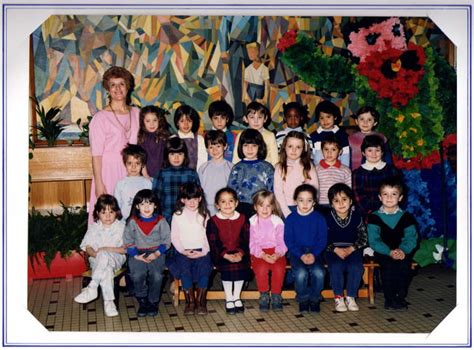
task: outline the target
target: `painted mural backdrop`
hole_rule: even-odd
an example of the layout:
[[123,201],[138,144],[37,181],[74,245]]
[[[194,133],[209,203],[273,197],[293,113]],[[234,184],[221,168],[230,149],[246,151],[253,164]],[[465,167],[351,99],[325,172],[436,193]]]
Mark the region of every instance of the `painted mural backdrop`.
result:
[[308,127],[309,131],[315,130],[313,111],[321,99],[329,99],[342,109],[345,125],[352,123],[350,117],[360,106],[368,104],[375,106],[381,114],[379,129],[387,136],[393,149],[395,165],[402,170],[409,189],[408,210],[416,215],[422,238],[428,239],[443,236],[445,248],[447,239],[455,238],[456,197],[455,174],[456,116],[455,71],[446,61],[451,43],[429,19],[422,18],[206,16],[51,16],[32,35],[35,95],[44,107],[61,106],[61,116],[69,126],[62,137],[74,137],[74,124],[78,118],[84,119],[104,107],[107,100],[100,83],[103,72],[112,65],[124,66],[135,75],[136,85],[133,101],[138,106],[154,104],[172,112],[181,101],[191,105],[203,116],[203,128],[210,126],[205,112],[212,101],[223,98],[234,107],[238,128],[244,108],[242,92],[244,68],[251,63],[246,47],[250,43],[259,42],[258,56],[270,70],[270,96],[268,105],[272,115],[272,130],[282,126],[282,103],[297,101],[307,104],[311,117]]

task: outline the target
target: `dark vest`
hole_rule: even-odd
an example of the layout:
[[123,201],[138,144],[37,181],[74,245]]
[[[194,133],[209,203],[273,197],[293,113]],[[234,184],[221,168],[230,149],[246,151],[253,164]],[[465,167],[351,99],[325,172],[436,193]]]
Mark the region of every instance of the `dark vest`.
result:
[[361,224],[362,220],[360,213],[356,210],[349,213],[349,218],[345,226],[341,227],[337,222],[334,216],[337,215],[331,211],[327,214],[326,219],[328,230],[328,244],[339,243],[355,243],[358,237],[358,232],[357,227]]
[[400,245],[405,233],[404,232],[405,228],[416,224],[414,219],[412,215],[408,212],[404,212],[394,228],[390,228],[378,215],[372,214],[368,215],[368,223],[373,224],[379,226],[381,231],[380,236],[383,242],[392,250],[397,249]]

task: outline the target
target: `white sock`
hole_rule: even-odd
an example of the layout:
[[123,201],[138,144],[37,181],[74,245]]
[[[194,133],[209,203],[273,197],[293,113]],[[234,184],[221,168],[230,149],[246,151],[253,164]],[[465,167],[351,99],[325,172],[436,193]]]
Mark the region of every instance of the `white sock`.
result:
[[234,305],[238,307],[243,306],[242,302],[240,300],[240,295],[243,287],[244,281],[242,280],[238,281],[234,281],[234,287],[233,296],[232,296],[234,301],[237,300],[239,300]]
[[232,288],[232,281],[222,281],[223,287],[225,294],[226,302],[230,302],[233,301]]
[[94,280],[91,280],[91,281],[88,286],[88,288],[96,288],[94,289],[98,288],[99,284]]

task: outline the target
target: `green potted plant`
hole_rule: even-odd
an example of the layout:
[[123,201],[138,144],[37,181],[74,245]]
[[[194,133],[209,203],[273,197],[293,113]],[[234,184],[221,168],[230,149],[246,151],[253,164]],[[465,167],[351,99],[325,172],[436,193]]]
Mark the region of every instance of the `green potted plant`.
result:
[[87,230],[87,213],[85,207],[79,207],[71,208],[62,204],[62,213],[56,214],[51,211],[44,215],[33,208],[28,216],[28,245],[29,265],[28,274],[30,279],[42,278],[63,277],[67,275],[79,275],[87,269],[85,256],[80,249],[80,244]]
[[46,111],[42,105],[41,105],[36,97],[30,97],[35,105],[35,110],[41,122],[33,126],[38,132],[40,138],[45,139],[49,147],[51,147],[55,145],[58,138],[62,131],[64,130],[65,126],[59,124],[64,120],[58,116],[61,110],[62,109],[56,106],[52,107]]
[[86,120],[81,125],[82,120],[80,117],[76,122],[77,125],[81,131],[81,133],[79,135],[80,140],[85,144],[83,145],[89,145],[89,125],[92,119],[92,116],[87,116]]

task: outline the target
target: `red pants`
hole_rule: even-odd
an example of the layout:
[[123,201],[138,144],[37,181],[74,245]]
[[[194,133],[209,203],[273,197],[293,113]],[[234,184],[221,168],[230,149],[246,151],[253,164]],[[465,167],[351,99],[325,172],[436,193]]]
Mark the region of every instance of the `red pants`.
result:
[[257,287],[260,292],[268,292],[270,288],[269,283],[269,273],[271,270],[271,290],[272,294],[281,294],[285,274],[286,270],[286,259],[284,256],[280,258],[273,264],[268,263],[262,259],[251,256],[251,265],[255,275]]

